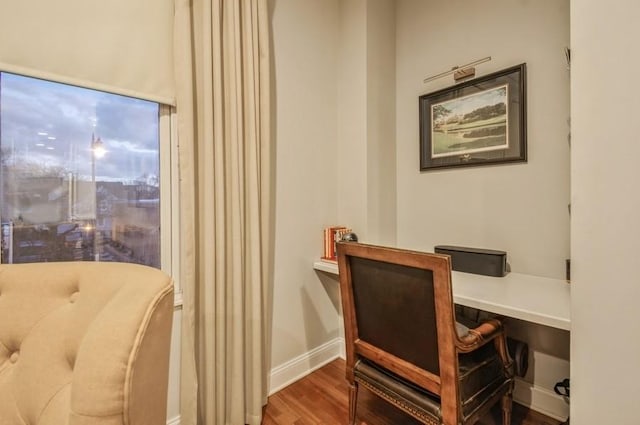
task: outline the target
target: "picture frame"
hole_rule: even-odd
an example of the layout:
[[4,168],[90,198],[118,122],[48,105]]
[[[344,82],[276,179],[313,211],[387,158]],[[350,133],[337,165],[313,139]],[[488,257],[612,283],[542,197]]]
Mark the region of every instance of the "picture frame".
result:
[[426,171],[447,168],[477,166],[527,161],[526,118],[526,62],[485,76],[460,83],[419,97],[420,139],[420,171]]

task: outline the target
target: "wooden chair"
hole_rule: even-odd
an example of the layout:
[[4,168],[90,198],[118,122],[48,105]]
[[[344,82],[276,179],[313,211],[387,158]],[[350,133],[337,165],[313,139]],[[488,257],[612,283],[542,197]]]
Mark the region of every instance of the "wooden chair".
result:
[[470,328],[456,321],[451,286],[451,266],[449,256],[346,242],[339,242],[337,248],[346,342],[346,377],[350,384],[349,405],[350,424],[355,424],[358,389],[361,384],[378,396],[425,424],[451,425],[472,424],[482,417],[492,406],[501,401],[503,425],[510,425],[511,419],[513,381],[512,362],[507,351],[505,335],[500,321],[493,319]]

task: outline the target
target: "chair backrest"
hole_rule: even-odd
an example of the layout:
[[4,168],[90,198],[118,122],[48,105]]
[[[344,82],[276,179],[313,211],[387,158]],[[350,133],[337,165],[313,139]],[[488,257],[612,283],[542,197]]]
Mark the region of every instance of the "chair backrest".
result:
[[455,320],[451,289],[450,257],[446,256],[349,242],[338,244],[338,259],[345,328],[347,363],[347,374],[359,358],[368,359],[411,382],[424,388],[437,395],[441,395],[443,381],[448,382],[456,399],[457,357],[454,344],[455,332]]
[[125,263],[62,262],[28,264],[0,265],[0,424],[79,425],[156,425],[166,422],[166,412],[169,348],[173,310],[173,285],[170,277],[158,270],[149,267]]

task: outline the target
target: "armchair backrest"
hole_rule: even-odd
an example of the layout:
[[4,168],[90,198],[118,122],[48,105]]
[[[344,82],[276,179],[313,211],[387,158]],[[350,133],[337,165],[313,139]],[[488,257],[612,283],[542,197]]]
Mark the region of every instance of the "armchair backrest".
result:
[[120,263],[68,262],[6,265],[0,265],[0,424],[79,425],[157,425],[165,422],[170,338],[173,313],[173,285],[170,277],[158,270],[144,266]]
[[451,289],[450,258],[446,256],[349,242],[338,244],[338,260],[344,319],[348,375],[360,358],[368,359],[409,381],[426,389],[436,395],[442,395],[443,389],[450,392],[449,399],[457,400],[457,358],[454,341],[455,335],[455,319]]

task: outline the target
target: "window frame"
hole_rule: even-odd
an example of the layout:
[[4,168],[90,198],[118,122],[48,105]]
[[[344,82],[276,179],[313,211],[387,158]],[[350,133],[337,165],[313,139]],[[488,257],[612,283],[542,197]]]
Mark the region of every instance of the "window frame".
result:
[[175,107],[164,104],[159,104],[160,176],[161,185],[160,196],[160,246],[161,270],[173,277],[175,296],[174,306],[182,306],[182,291],[179,278],[180,274],[180,259],[178,254],[180,250],[180,234],[179,230],[180,218],[179,168],[178,157],[177,116]]

